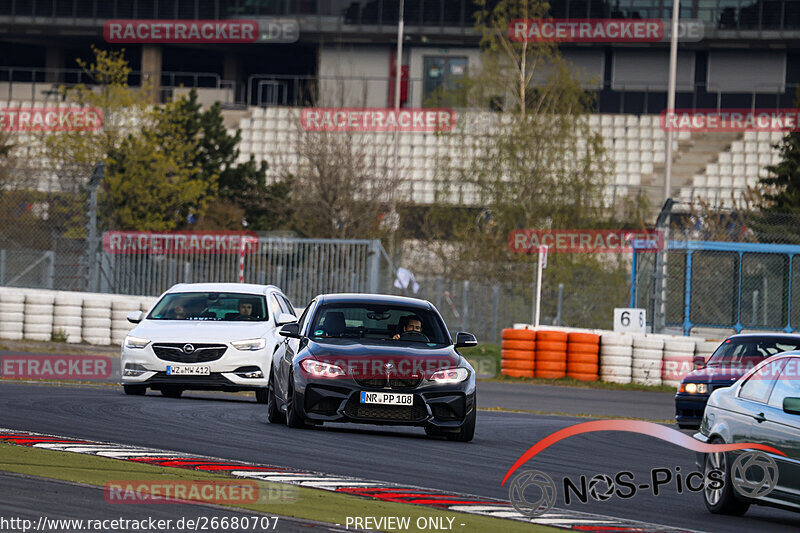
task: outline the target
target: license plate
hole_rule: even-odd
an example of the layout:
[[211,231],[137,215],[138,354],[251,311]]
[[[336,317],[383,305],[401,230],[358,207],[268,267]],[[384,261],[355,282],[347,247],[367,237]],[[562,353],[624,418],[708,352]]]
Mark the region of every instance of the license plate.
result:
[[205,376],[210,375],[210,366],[183,366],[167,365],[167,375],[200,375]]
[[413,394],[402,394],[378,392],[370,392],[362,391],[360,394],[360,403],[365,404],[375,404],[398,405],[402,405],[409,406],[413,405]]

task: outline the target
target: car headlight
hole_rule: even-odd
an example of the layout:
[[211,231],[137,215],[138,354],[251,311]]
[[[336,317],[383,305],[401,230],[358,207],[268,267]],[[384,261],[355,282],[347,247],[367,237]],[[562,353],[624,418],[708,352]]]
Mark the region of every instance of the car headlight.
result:
[[259,350],[265,348],[266,344],[266,339],[262,338],[256,339],[250,339],[238,341],[232,341],[231,343],[233,347],[239,350],[246,351],[252,351]]
[[125,337],[124,344],[124,348],[135,349],[142,349],[146,347],[150,342],[148,339],[131,336],[130,335]]
[[465,368],[454,368],[450,369],[440,370],[431,375],[430,380],[442,384],[448,384],[459,383],[465,380],[469,377],[469,371]]
[[330,378],[345,375],[345,371],[339,366],[331,364],[308,359],[301,362],[301,367],[314,378]]
[[687,383],[682,385],[678,392],[684,392],[690,394],[706,394],[708,391],[708,385],[704,383]]

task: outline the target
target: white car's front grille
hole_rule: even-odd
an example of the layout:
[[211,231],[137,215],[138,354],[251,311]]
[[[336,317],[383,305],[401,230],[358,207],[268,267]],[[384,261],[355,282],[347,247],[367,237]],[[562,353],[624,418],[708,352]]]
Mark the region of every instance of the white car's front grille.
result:
[[156,356],[160,359],[173,362],[190,363],[198,363],[214,361],[222,357],[228,347],[223,344],[181,343],[154,343],[153,350]]

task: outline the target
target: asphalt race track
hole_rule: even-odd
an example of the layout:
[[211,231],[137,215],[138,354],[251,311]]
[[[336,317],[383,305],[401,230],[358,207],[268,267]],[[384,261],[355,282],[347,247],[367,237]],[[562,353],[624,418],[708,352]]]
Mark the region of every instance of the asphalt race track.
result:
[[[0,427],[166,449],[406,484],[489,497],[507,499],[507,489],[499,485],[502,477],[515,460],[536,442],[554,431],[587,419],[514,413],[480,411],[475,440],[469,444],[426,438],[422,429],[335,424],[318,429],[298,430],[267,423],[265,408],[250,397],[208,393],[189,393],[182,399],[168,399],[150,391],[146,397],[131,397],[112,387],[78,387],[0,382]],[[800,526],[800,514],[753,506],[745,517],[720,517],[707,513],[700,494],[686,491],[679,495],[673,482],[662,487],[658,497],[645,490],[626,500],[614,496],[605,501],[575,502],[566,507],[560,482],[565,475],[577,484],[581,475],[614,474],[621,471],[633,471],[637,485],[650,480],[652,468],[680,469],[684,475],[694,469],[693,452],[643,435],[610,432],[580,435],[558,443],[526,464],[524,468],[544,471],[555,479],[559,494],[556,507],[703,531],[726,532],[760,530],[795,532]],[[606,391],[596,390],[598,405]],[[17,504],[6,500],[12,508]]]

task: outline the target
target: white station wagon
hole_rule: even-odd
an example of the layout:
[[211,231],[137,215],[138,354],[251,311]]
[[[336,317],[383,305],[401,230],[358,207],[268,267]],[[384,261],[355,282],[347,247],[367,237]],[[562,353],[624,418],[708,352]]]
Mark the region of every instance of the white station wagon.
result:
[[266,403],[272,355],[284,338],[277,335],[277,330],[281,325],[296,321],[295,310],[288,298],[276,286],[230,283],[177,284],[163,294],[145,317],[140,310],[128,314],[128,320],[137,325],[125,339],[121,351],[121,378],[125,394],[144,395],[149,387],[169,397],[178,397],[186,390],[255,391],[258,402]]

